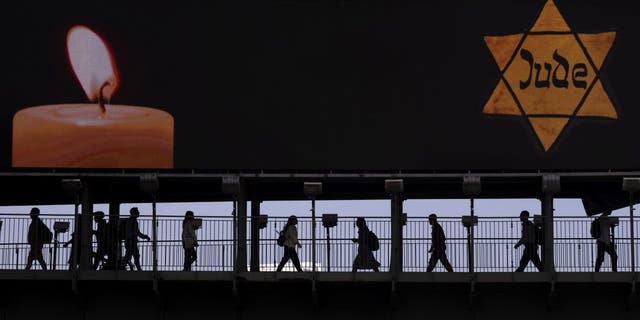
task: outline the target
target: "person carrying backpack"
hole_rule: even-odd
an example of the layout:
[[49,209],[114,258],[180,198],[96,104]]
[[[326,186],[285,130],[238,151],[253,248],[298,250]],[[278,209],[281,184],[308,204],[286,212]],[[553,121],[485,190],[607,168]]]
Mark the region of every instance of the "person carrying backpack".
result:
[[445,243],[446,239],[444,231],[440,224],[437,221],[437,215],[433,213],[429,215],[429,223],[432,227],[431,248],[427,251],[431,253],[427,268],[427,272],[432,272],[436,265],[439,259],[445,268],[449,272],[453,272],[453,269],[446,255],[446,247]]
[[32,266],[33,260],[37,260],[40,264],[43,270],[48,270],[42,252],[44,244],[52,241],[52,233],[43,221],[39,218],[40,210],[35,207],[31,209],[30,214],[32,221],[29,226],[27,238],[30,248],[27,259],[26,270],[30,270]]
[[521,237],[514,247],[516,249],[523,245],[525,246],[519,265],[515,272],[523,272],[530,260],[532,261],[538,270],[541,272],[543,271],[543,265],[538,254],[538,244],[536,241],[536,226],[529,219],[530,214],[526,209],[520,212],[520,219],[522,223]]
[[358,239],[352,239],[352,241],[358,244],[358,253],[354,260],[352,268],[352,272],[356,272],[359,269],[372,269],[376,272],[379,272],[380,263],[375,258],[373,252],[379,248],[379,244],[377,240],[377,236],[371,231],[369,229],[364,218],[361,217],[356,219],[356,225],[358,228]]
[[298,240],[298,234],[296,226],[298,222],[296,215],[291,215],[288,219],[287,223],[284,228],[284,245],[283,243],[284,251],[283,256],[275,272],[280,272],[289,260],[292,260],[294,266],[298,272],[303,272],[300,263],[298,255],[296,251],[296,246],[301,249],[302,247]]
[[596,230],[591,230],[592,236],[596,238],[597,250],[597,256],[595,264],[595,271],[599,272],[602,264],[604,261],[604,256],[605,252],[609,254],[611,261],[612,271],[617,273],[617,262],[618,256],[615,247],[615,245],[611,237],[611,231],[614,227],[608,218],[611,213],[611,210],[607,210],[598,218],[594,220],[595,224]]

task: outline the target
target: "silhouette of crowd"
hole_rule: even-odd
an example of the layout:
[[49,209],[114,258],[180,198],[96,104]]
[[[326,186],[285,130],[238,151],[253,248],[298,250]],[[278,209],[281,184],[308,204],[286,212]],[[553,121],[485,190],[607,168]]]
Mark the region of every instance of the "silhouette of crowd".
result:
[[[132,207],[127,218],[111,217],[108,222],[103,211],[97,211],[93,215],[95,229],[88,231],[95,240],[88,248],[94,248],[90,254],[91,261],[90,265],[93,270],[142,270],[139,240],[151,241],[150,237],[141,231],[138,219],[140,212],[137,207]],[[524,209],[519,216],[521,222],[520,237],[513,249],[523,248],[519,264],[514,272],[523,272],[531,261],[539,272],[544,272],[544,252],[541,260],[538,247],[544,246],[544,228],[542,222],[530,222],[530,213]],[[617,258],[614,232],[618,219],[610,217],[612,211],[605,211],[591,222],[590,233],[592,238],[596,240],[596,250],[595,271],[599,272],[605,259],[605,252],[610,256],[612,272],[617,272]],[[375,252],[381,247],[377,236],[368,226],[364,217],[356,218],[357,238],[350,239],[357,247],[357,253],[353,260],[352,271],[367,270],[380,271],[381,264],[376,258]],[[28,227],[27,240],[29,247],[25,269],[30,270],[36,260],[43,270],[47,270],[47,265],[43,255],[43,246],[53,241],[57,249],[57,229],[54,241],[51,230],[40,218],[40,209],[33,207],[30,212],[31,222]],[[280,272],[290,260],[298,273],[303,271],[297,251],[303,247],[298,237],[298,217],[291,215],[282,229],[278,231],[277,245],[283,247],[282,257],[275,271]],[[424,256],[429,256],[426,271],[431,273],[440,261],[446,271],[453,273],[454,269],[447,256],[446,234],[435,213],[427,215],[431,231],[430,247]],[[192,211],[187,211],[182,222],[181,244],[184,251],[183,271],[191,271],[198,257],[197,250],[199,246],[197,232],[200,226]],[[71,247],[67,262],[71,270],[79,268],[82,251],[82,233],[86,231],[77,224],[67,241],[62,244],[63,248]],[[122,246],[125,253],[121,256]]]

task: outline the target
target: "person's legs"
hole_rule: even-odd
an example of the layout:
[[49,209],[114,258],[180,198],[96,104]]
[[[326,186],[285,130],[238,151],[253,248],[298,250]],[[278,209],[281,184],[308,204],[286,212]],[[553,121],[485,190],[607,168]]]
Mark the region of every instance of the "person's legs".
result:
[[139,249],[136,242],[135,246],[134,244],[133,256],[135,265],[138,271],[141,271],[140,260],[140,256]]
[[276,272],[280,272],[286,264],[290,258],[289,253],[290,255],[289,248],[286,246],[284,246],[284,249],[283,256],[276,270]]
[[[126,265],[127,265],[131,266],[131,262],[130,262],[133,255],[133,247],[132,242],[128,240],[126,240],[125,243],[125,255],[121,262],[122,264],[122,268],[125,269]],[[132,270],[133,270],[133,268],[129,268]]]
[[197,259],[197,252],[195,247],[193,248],[191,248],[191,258],[190,265],[192,265]]
[[617,272],[617,262],[618,256],[613,243],[611,243],[606,246],[606,251],[610,256],[611,261],[612,269],[613,272]]
[[190,249],[188,248],[184,248],[184,258],[183,267],[183,271],[190,271],[190,258],[191,260],[190,253]]
[[193,262],[195,262],[197,258],[196,252],[195,248],[186,248],[185,251],[184,270],[187,271],[191,271]]
[[34,246],[32,245],[31,244],[27,259],[27,263],[25,267],[25,270],[30,270],[32,266],[34,258]]
[[72,247],[70,251],[70,254],[67,262],[68,264],[68,268],[69,270],[73,270],[74,256],[74,248]]
[[597,255],[595,265],[595,272],[599,272],[602,264],[604,260],[604,254],[606,246],[605,242],[597,241]]
[[[105,262],[104,261],[104,257],[106,253],[106,249],[105,248],[98,245],[95,256],[94,257],[94,261],[92,267],[93,270],[97,270],[100,264],[100,262]],[[104,267],[104,263],[103,263],[103,267]]]
[[291,251],[290,255],[294,266],[298,272],[303,272],[302,268],[301,267],[298,255],[295,249],[296,248],[291,248],[292,253]]
[[514,271],[517,272],[523,272],[526,267],[528,264],[531,256],[529,251],[530,251],[528,246],[525,246],[519,265],[519,267]]
[[42,243],[36,245],[37,250],[35,254],[35,256],[41,266],[43,270],[47,270],[47,266],[45,261],[43,257],[43,253],[42,252],[44,243],[43,245]]
[[439,259],[445,268],[448,272],[453,272],[453,269],[446,255],[446,251],[444,249],[440,252],[439,257]]
[[438,260],[438,259],[435,249],[431,254],[428,264],[427,268],[427,272],[432,272],[432,271],[435,267]]
[[543,272],[544,270],[544,266],[541,261],[538,252],[538,246],[532,243],[530,251],[531,255],[530,259],[534,264],[539,271],[539,272]]
[[359,249],[357,254],[353,261],[352,266],[352,273],[358,272],[357,271],[359,266],[362,264],[361,261],[362,257],[361,259],[360,249],[358,248]]

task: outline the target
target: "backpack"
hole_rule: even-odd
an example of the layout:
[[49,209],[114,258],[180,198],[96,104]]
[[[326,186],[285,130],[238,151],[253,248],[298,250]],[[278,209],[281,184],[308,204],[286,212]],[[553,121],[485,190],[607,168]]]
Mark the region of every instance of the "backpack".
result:
[[379,240],[377,236],[374,232],[370,231],[369,232],[369,248],[371,251],[375,251],[379,250],[380,246]]
[[600,237],[600,227],[599,218],[595,218],[591,223],[590,230],[590,234],[592,238],[596,239]]
[[43,243],[50,243],[53,239],[53,234],[49,228],[46,225],[42,224],[43,229],[41,230]]
[[285,233],[286,235],[286,230],[287,226],[286,226],[280,231],[279,232],[279,236],[277,240],[276,241],[277,245],[281,247],[284,246],[285,240],[286,240]]

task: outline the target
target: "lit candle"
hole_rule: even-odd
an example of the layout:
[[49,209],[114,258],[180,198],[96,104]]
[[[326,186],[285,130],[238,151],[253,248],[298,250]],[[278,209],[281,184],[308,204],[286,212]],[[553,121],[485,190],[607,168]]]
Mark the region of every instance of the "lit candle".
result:
[[92,104],[66,104],[46,105],[27,108],[16,112],[13,121],[12,163],[14,167],[117,168],[173,168],[173,117],[168,113],[161,110],[145,107],[122,105],[111,105],[107,103],[119,85],[119,80],[113,57],[102,39],[87,27],[77,26],[68,31],[67,48],[71,65],[77,78],[90,101],[97,102]]

